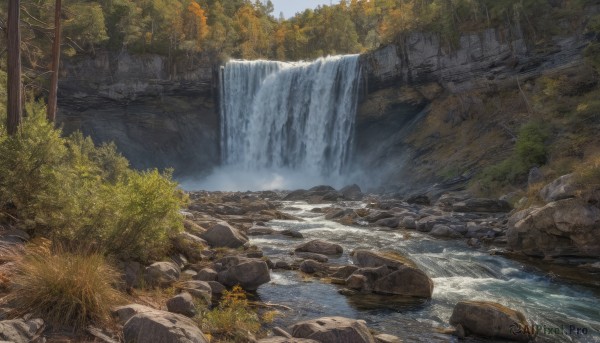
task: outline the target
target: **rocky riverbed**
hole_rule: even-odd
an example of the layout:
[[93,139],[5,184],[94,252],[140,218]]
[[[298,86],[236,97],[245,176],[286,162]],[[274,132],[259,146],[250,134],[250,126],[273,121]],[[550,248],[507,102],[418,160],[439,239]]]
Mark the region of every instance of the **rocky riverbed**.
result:
[[[570,208],[555,205],[560,201],[578,202],[584,208],[596,206],[574,195],[554,195],[546,205],[523,211],[515,211],[506,200],[474,198],[465,192],[450,192],[434,198],[426,194],[404,198],[363,193],[357,185],[338,190],[325,186],[287,192],[190,192],[191,204],[181,212],[185,217],[185,231],[172,238],[173,250],[167,259],[145,266],[135,262],[120,262],[127,286],[134,294],[137,288],[173,289],[177,292],[162,304],[134,303],[113,310],[122,332],[111,335],[97,331],[94,335],[109,343],[121,336],[128,342],[209,342],[208,338],[191,318],[198,314],[195,306],[200,300],[209,306],[217,304],[224,291],[238,285],[250,293],[252,302],[260,308],[275,309],[279,312],[273,323],[264,323],[268,338],[249,335],[244,340],[264,342],[444,342],[465,338],[471,342],[527,341],[536,336],[544,342],[594,342],[600,339],[600,314],[595,305],[600,297],[597,287],[599,260],[591,254],[565,257],[560,254],[549,255],[542,261],[530,252],[547,251],[543,235],[554,234],[548,229],[551,225],[568,226],[558,215],[549,216],[555,221],[540,225],[535,211],[566,211]],[[0,337],[16,342],[29,342],[44,324],[26,320],[0,321]],[[27,236],[5,231],[3,240],[12,244],[27,240]],[[534,234],[526,225],[534,227],[540,232],[536,239],[511,241],[515,235]],[[574,231],[563,230],[561,235],[580,234],[586,227],[573,222]],[[563,328],[560,334],[552,335],[538,331],[542,328]],[[593,251],[595,242],[576,246],[582,251]],[[595,211],[590,209],[586,220],[593,222]],[[572,242],[566,250],[557,245],[555,251],[573,251]],[[577,336],[572,332],[571,327],[581,331]],[[528,259],[536,263],[521,263]]]

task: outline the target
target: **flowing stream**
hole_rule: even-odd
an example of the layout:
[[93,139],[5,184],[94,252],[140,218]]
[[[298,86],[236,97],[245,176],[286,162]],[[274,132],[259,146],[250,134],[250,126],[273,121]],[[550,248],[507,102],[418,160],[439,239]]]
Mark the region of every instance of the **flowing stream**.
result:
[[[392,250],[408,256],[433,279],[435,286],[432,300],[413,300],[400,297],[361,295],[348,297],[338,293],[339,286],[304,277],[297,272],[276,270],[272,272],[272,282],[260,287],[258,293],[260,300],[290,306],[293,311],[286,311],[275,321],[274,325],[286,326],[295,322],[325,316],[341,316],[366,320],[368,325],[376,330],[396,335],[408,342],[459,342],[455,337],[439,333],[438,328],[449,328],[448,321],[457,302],[465,300],[482,300],[495,301],[524,313],[529,320],[549,328],[560,328],[561,334],[540,334],[536,342],[600,342],[600,291],[563,282],[517,262],[468,247],[464,241],[450,240],[441,240],[413,231],[378,231],[373,228],[350,227],[324,219],[324,215],[311,212],[311,208],[329,205],[310,205],[300,202],[288,203],[286,212],[304,219],[304,221],[273,221],[268,224],[273,227],[289,229],[301,232],[305,236],[304,240],[296,240],[282,236],[264,236],[251,239],[251,243],[257,245],[273,260],[291,260],[290,252],[302,241],[313,239],[324,239],[344,246],[344,254],[328,262],[338,264],[352,264],[348,255],[353,249]],[[586,330],[587,334],[575,334],[577,328]],[[491,342],[470,338],[467,342]]]

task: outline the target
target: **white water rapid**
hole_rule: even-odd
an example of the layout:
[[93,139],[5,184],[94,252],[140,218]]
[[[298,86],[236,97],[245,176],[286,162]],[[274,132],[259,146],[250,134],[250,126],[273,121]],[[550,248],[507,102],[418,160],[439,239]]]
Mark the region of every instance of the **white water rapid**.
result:
[[221,135],[222,167],[203,183],[206,189],[233,190],[310,187],[320,183],[335,185],[341,183],[352,149],[360,70],[358,54],[323,58],[310,62],[298,62],[290,63],[260,60],[250,61],[233,60],[227,63],[222,72],[221,83]]

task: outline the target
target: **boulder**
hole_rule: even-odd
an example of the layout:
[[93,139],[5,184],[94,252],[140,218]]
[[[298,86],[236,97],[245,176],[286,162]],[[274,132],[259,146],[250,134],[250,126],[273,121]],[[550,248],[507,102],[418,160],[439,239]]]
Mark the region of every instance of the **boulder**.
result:
[[210,268],[205,268],[201,270],[193,277],[194,280],[205,281],[216,281],[218,277],[218,274],[214,269]]
[[513,209],[507,201],[503,200],[480,198],[471,198],[460,202],[454,203],[451,207],[452,211],[459,212],[472,212],[495,213],[502,213],[509,212]]
[[306,195],[308,192],[307,190],[299,189],[300,190],[296,190],[289,193],[283,198],[283,200],[288,201],[303,200]]
[[387,334],[381,334],[374,336],[374,337],[377,343],[402,343],[402,340],[396,336],[391,335]]
[[125,324],[123,328],[124,342],[149,343],[153,343],[157,342],[166,343],[208,343],[209,341],[198,327],[193,320],[182,315],[163,311],[154,310],[150,312],[145,312],[137,314],[130,318]]
[[576,193],[578,189],[574,174],[568,174],[560,177],[554,180],[542,188],[539,193],[540,196],[546,203],[575,197]]
[[309,189],[310,192],[321,192],[324,194],[331,191],[335,191],[335,188],[332,187],[327,185],[318,185],[320,186],[316,186]]
[[192,317],[196,315],[197,311],[191,294],[187,292],[183,292],[171,298],[166,301],[166,305],[169,312],[176,313],[184,315],[188,317]]
[[448,226],[441,224],[436,224],[429,233],[433,236],[443,238],[460,238],[463,236]]
[[420,219],[416,223],[416,230],[422,232],[430,232],[434,226],[439,224],[443,224],[447,225],[453,223],[453,218],[449,216],[430,215]]
[[146,306],[138,304],[130,304],[128,305],[120,306],[113,309],[112,313],[118,320],[121,325],[125,324],[129,319],[137,314],[141,313],[157,311],[156,309]]
[[180,278],[180,269],[175,263],[171,262],[157,262],[145,268],[145,280],[150,286],[154,286],[167,287],[171,285]]
[[397,269],[403,266],[415,266],[414,262],[403,256],[394,252],[383,251],[381,252],[377,252],[359,249],[352,252],[351,255],[354,264],[362,268],[367,267],[375,267],[386,266],[392,269]]
[[358,185],[354,184],[343,187],[343,188],[339,191],[346,200],[355,201],[359,201],[360,199],[361,201],[364,196],[361,189]]
[[320,262],[325,263],[323,262],[328,262],[328,257],[325,255],[320,254],[316,253],[304,252],[295,252],[294,255],[300,258],[305,259],[311,259]]
[[600,258],[600,208],[585,202],[581,199],[572,198],[552,202],[542,207],[519,212],[513,215],[509,221],[509,227],[506,233],[508,248],[532,256],[547,257],[571,256]]
[[386,211],[377,211],[373,210],[375,211],[370,211],[370,213],[365,217],[364,218],[367,222],[372,223],[374,223],[382,219],[395,217],[394,216],[394,214],[390,212]]
[[[210,304],[212,299],[212,289],[208,282],[202,281],[186,281],[177,284],[177,289],[187,292],[192,296],[199,299],[203,299],[206,303],[206,304]],[[181,313],[180,311],[176,313]]]
[[41,319],[32,319],[28,320],[22,319],[15,319],[11,320],[6,320],[0,321],[0,340],[13,342],[14,343],[27,343],[32,342],[35,337],[43,331],[44,327],[44,321]]
[[327,267],[321,263],[313,260],[308,259],[310,260],[306,260],[301,263],[299,269],[303,272],[309,274],[325,271],[327,270]]
[[387,218],[381,219],[376,222],[375,221],[375,225],[390,228],[396,228],[399,226],[400,220],[398,217],[389,217],[391,218]]
[[416,268],[406,266],[402,266],[397,270],[381,278],[374,282],[373,287],[374,293],[391,294],[423,298],[431,298],[434,286],[432,280],[422,271]]
[[240,258],[235,258],[227,260],[223,265],[226,269],[218,273],[218,282],[226,286],[233,287],[231,286],[240,285],[245,290],[250,291],[254,291],[261,285],[270,282],[270,275],[268,266],[266,262],[260,259]]
[[417,194],[409,197],[406,201],[407,203],[411,204],[430,205],[431,205],[431,201],[427,195],[425,194]]
[[237,248],[242,246],[248,242],[248,239],[236,229],[225,223],[221,223],[213,226],[204,233],[201,237],[205,240],[213,247],[222,247]]
[[281,235],[288,236],[294,238],[304,238],[304,236],[299,232],[287,229],[280,232]]
[[328,242],[321,240],[313,240],[308,242],[304,243],[297,247],[296,247],[295,251],[300,252],[308,252],[326,255],[335,255],[343,253],[343,249],[340,245],[333,243]]
[[337,267],[333,272],[331,275],[332,278],[346,279],[347,278],[351,275],[357,270],[359,269],[359,268],[353,265],[346,265],[348,266]]
[[220,283],[216,281],[211,281],[207,282],[211,289],[211,293],[214,294],[218,295],[223,294],[223,293],[226,289],[226,287]]
[[455,326],[461,325],[467,334],[472,333],[481,336],[527,342],[532,338],[523,332],[522,328],[528,324],[525,316],[521,313],[499,304],[493,302],[475,301],[466,301],[457,303],[455,306],[449,323]]
[[357,320],[341,317],[324,317],[322,318],[295,323],[290,329],[292,336],[296,338],[305,338],[314,340],[319,342],[334,343],[376,343],[374,338],[363,320]]

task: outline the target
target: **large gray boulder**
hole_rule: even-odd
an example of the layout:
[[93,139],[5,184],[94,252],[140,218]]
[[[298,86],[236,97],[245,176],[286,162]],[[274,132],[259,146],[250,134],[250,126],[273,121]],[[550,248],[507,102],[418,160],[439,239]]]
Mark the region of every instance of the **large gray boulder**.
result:
[[339,191],[346,200],[356,201],[361,200],[364,196],[361,189],[358,185],[354,184],[344,187]]
[[150,286],[154,286],[167,287],[171,285],[180,278],[180,269],[175,263],[171,262],[157,262],[145,268],[145,280]]
[[208,343],[209,341],[198,327],[193,320],[182,315],[158,310],[140,313],[133,316],[126,322],[123,328],[124,338],[124,342],[147,343],[154,343],[158,342],[165,343]]
[[300,252],[307,252],[320,254],[325,255],[335,255],[343,253],[343,248],[338,244],[328,242],[321,240],[313,240],[302,244],[296,247],[295,251]]
[[341,317],[325,317],[317,319],[310,320],[297,323],[290,327],[290,331],[293,337],[298,338],[305,338],[324,343],[376,343],[374,338],[363,320],[357,320]]
[[204,300],[208,304],[210,304],[212,299],[212,288],[208,282],[195,280],[181,282],[177,284],[177,289],[189,293],[193,297]]
[[167,308],[169,312],[176,313],[184,315],[188,317],[193,317],[197,312],[193,299],[191,294],[187,292],[183,292],[171,298],[166,301]]
[[242,246],[248,242],[248,238],[241,233],[236,229],[225,223],[220,223],[215,225],[214,225],[201,235],[201,238],[207,241],[210,246],[215,247],[222,247],[237,248]]
[[578,198],[572,198],[552,202],[540,208],[531,209],[515,213],[509,220],[509,227],[507,231],[507,238],[508,248],[531,256],[546,257],[572,256],[589,257],[600,257],[600,208],[590,204]]
[[378,293],[399,295],[423,298],[431,298],[434,286],[432,281],[424,272],[419,269],[407,266],[402,266],[397,270],[375,281],[373,287],[374,292]]
[[28,320],[22,319],[15,319],[11,320],[0,321],[0,340],[13,342],[14,343],[28,343],[32,341],[35,336],[43,331],[44,327],[44,321],[41,319],[32,319]]
[[256,259],[236,257],[230,257],[219,260],[224,269],[218,273],[218,282],[226,286],[230,286],[240,285],[245,290],[250,291],[254,291],[261,285],[270,282],[270,275],[268,266],[266,262],[260,259]]
[[384,251],[378,252],[360,249],[358,249],[350,253],[354,264],[362,268],[367,267],[376,267],[385,266],[396,269],[406,265],[409,266],[415,266],[414,262],[407,258],[397,253],[389,251]]
[[540,196],[546,203],[575,197],[578,187],[575,178],[575,174],[566,174],[554,180],[542,188],[539,193]]
[[472,333],[476,335],[524,342],[528,342],[532,337],[523,333],[524,326],[528,325],[526,318],[522,313],[493,302],[475,301],[466,301],[457,303],[450,319],[450,324],[457,326],[461,326],[467,334]]

